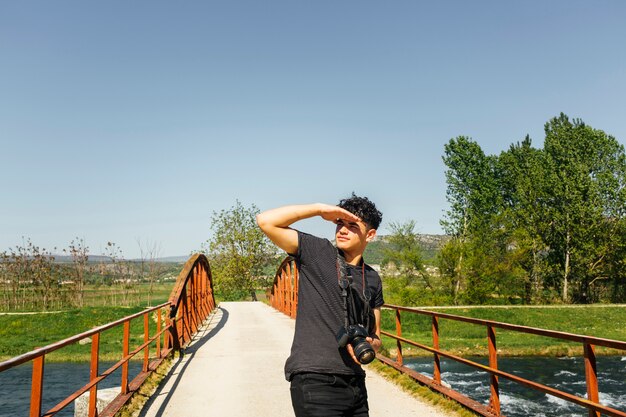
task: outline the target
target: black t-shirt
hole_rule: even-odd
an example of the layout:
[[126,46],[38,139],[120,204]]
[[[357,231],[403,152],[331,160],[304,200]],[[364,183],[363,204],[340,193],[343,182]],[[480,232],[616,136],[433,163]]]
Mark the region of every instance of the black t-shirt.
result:
[[[344,325],[345,317],[342,298],[337,275],[337,251],[329,240],[316,237],[302,232],[298,232],[298,252],[295,256],[299,272],[298,303],[294,337],[290,356],[285,363],[285,375],[288,380],[297,372],[312,372],[342,374],[364,374],[363,369],[351,358],[346,349],[338,346],[336,335],[339,329]],[[370,307],[377,308],[384,304],[381,280],[377,272],[365,264],[365,279],[371,296]],[[362,292],[362,266],[347,265],[358,290]]]

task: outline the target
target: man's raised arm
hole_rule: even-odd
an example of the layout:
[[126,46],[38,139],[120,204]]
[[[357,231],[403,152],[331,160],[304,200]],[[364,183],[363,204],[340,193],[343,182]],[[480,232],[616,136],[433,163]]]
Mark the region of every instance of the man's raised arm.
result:
[[257,215],[256,219],[258,224],[261,229],[276,245],[290,254],[296,254],[298,250],[298,236],[296,230],[289,228],[294,223],[303,219],[319,216],[328,221],[335,222],[340,219],[351,221],[356,221],[360,220],[357,216],[337,206],[318,203],[315,204],[295,205],[286,206],[265,211]]

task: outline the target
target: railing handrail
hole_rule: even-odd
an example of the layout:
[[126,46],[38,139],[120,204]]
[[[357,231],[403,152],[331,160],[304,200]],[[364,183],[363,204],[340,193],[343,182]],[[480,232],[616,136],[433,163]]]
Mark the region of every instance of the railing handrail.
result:
[[474,318],[446,313],[441,313],[434,311],[424,309],[400,306],[388,304],[384,304],[382,308],[394,309],[442,318],[465,322],[473,324],[488,326],[525,333],[582,343],[587,343],[595,345],[618,349],[626,350],[626,342],[622,341],[572,333],[513,324],[489,320]]
[[[185,264],[176,281],[168,302],[141,311],[51,344],[33,350],[0,363],[0,372],[27,362],[33,361],[33,374],[31,390],[30,417],[51,416],[60,411],[85,392],[90,391],[90,396],[88,409],[90,417],[97,415],[96,406],[97,384],[122,366],[122,391],[102,412],[99,416],[112,416],[122,407],[145,380],[174,349],[179,349],[188,344],[202,322],[215,309],[215,303],[210,266],[205,256],[201,254],[191,256]],[[90,375],[90,381],[42,415],[41,409],[45,358],[47,354],[74,343],[92,336]],[[98,373],[100,336],[102,332],[123,325],[124,329],[122,348],[122,358],[102,373]],[[144,316],[144,342],[130,352],[129,346],[131,320]],[[128,361],[143,350],[143,369],[132,381],[128,382]],[[150,337],[149,322],[149,313],[157,312],[157,326],[155,334]],[[156,341],[156,359],[150,364],[150,345]],[[165,319],[165,326],[162,325],[162,309],[170,308]],[[161,340],[163,336],[163,349],[161,349]]]

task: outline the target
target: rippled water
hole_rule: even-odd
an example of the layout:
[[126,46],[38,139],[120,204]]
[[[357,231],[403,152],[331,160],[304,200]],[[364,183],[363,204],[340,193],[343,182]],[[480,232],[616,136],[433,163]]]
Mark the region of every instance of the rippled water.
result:
[[[498,369],[540,383],[577,396],[586,397],[586,388],[584,364],[583,358],[559,358],[526,357],[522,358],[498,358]],[[500,377],[500,394],[501,410],[504,415],[511,417],[543,417],[588,416],[587,409],[558,398],[530,389]],[[600,402],[604,405],[624,411],[626,407],[626,357],[597,357],[598,380],[600,395]],[[489,377],[486,373],[444,358],[441,362],[442,380],[454,389],[471,398],[484,404],[488,404],[490,394]],[[429,358],[405,359],[405,365],[431,378],[433,371],[433,361]],[[484,364],[488,363],[487,358],[471,358],[471,360]]]
[[[41,412],[45,412],[86,384],[89,380],[89,363],[47,363],[44,370],[43,403]],[[0,417],[13,417],[28,416],[29,412],[32,366],[31,364],[25,364],[0,373]],[[102,389],[121,385],[121,367],[97,386]],[[129,380],[137,375],[141,369],[141,362],[130,362],[129,369]],[[72,417],[74,413],[74,406],[72,404],[55,415],[61,417]],[[99,364],[100,372],[104,371],[114,363],[106,363]]]

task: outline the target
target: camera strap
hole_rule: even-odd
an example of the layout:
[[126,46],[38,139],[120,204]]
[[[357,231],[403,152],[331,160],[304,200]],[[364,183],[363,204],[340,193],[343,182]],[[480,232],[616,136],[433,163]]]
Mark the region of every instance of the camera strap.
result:
[[347,304],[349,285],[350,284],[347,278],[347,268],[345,260],[337,249],[336,270],[337,268],[338,283],[341,290],[341,295],[343,299],[344,325],[347,330],[349,324],[349,320],[347,308]]
[[[364,324],[368,329],[369,325],[371,308],[369,302],[371,298],[365,277],[365,263],[361,260],[361,269],[363,300],[363,309],[357,309],[354,304],[355,302],[354,298],[351,294],[352,277],[346,263],[345,259],[338,249],[336,249],[337,256],[336,265],[339,286],[341,290],[341,295],[343,299],[343,306],[346,329],[350,322],[350,312],[353,316],[351,320],[355,323]],[[359,310],[361,310],[363,318],[354,317]],[[349,305],[351,308],[349,311]]]

